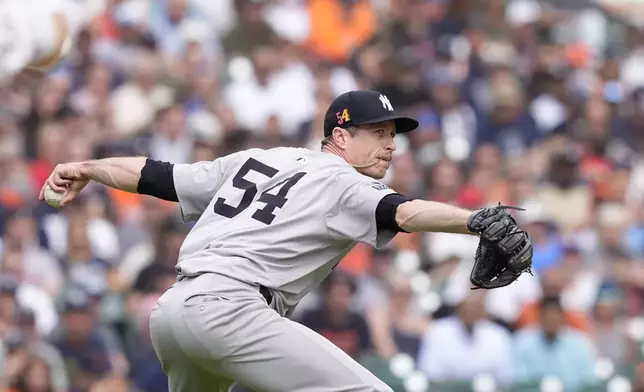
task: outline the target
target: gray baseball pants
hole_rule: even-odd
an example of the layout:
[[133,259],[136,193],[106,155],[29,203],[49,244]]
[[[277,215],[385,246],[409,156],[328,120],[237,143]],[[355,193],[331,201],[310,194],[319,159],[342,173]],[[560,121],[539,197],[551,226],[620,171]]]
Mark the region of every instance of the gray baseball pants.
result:
[[389,387],[326,339],[308,328],[281,316],[269,306],[257,287],[215,274],[210,273],[178,281],[160,299],[150,318],[151,339],[156,353],[169,380],[170,392],[230,392],[235,381],[257,392],[394,392]]

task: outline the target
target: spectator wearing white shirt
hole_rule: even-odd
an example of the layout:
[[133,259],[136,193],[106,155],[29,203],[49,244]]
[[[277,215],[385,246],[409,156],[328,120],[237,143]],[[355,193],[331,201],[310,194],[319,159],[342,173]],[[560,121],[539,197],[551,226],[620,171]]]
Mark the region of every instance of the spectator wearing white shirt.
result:
[[190,163],[191,159],[194,141],[188,131],[187,124],[187,120],[183,105],[179,104],[175,104],[170,107],[159,112],[156,123],[153,127],[153,133],[149,142],[149,158],[177,163]]
[[542,294],[539,277],[528,274],[523,274],[512,284],[489,292],[486,299],[486,309],[494,320],[511,328],[518,322],[523,307],[536,302],[540,299]]
[[316,86],[313,74],[305,64],[298,60],[290,60],[282,50],[272,46],[263,46],[254,51],[252,60],[254,72],[250,75],[244,75],[232,81],[225,90],[224,98],[234,114],[239,125],[256,133],[260,133],[267,128],[271,119],[275,117],[279,122],[282,136],[289,138],[297,138],[300,127],[314,116],[316,108],[315,94]]
[[453,381],[468,380],[481,375],[488,375],[494,378],[499,385],[507,385],[512,381],[511,336],[504,328],[485,319],[484,294],[477,292],[470,292],[459,305],[455,315],[435,321],[426,334],[421,345],[418,361],[418,368],[426,374],[429,380],[437,383]]
[[0,334],[8,332],[7,328],[11,327],[13,320],[19,309],[27,309],[33,314],[36,331],[42,338],[51,333],[58,324],[59,318],[53,300],[47,293],[35,286],[19,282],[18,278],[4,271],[0,271]]
[[141,50],[134,53],[130,64],[129,81],[118,88],[113,93],[110,100],[112,117],[111,119],[118,134],[123,135],[130,135],[138,132],[153,121],[156,111],[169,105],[173,99],[173,93],[169,87],[160,83],[161,73],[160,57],[152,52]]
[[266,4],[263,10],[263,15],[266,22],[275,32],[279,37],[297,44],[304,44],[310,33],[310,16],[306,1],[300,0],[277,0]]
[[234,0],[219,0],[215,1],[207,0],[193,0],[192,3],[199,12],[207,21],[212,27],[214,33],[220,38],[230,31],[235,25],[237,18],[236,11],[234,5]]

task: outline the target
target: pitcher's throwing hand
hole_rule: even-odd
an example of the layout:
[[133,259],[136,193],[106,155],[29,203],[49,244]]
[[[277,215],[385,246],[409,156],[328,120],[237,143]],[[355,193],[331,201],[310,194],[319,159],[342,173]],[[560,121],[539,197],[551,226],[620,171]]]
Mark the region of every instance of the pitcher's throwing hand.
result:
[[48,185],[56,192],[66,194],[60,203],[60,207],[62,207],[74,199],[89,182],[90,178],[82,174],[82,163],[66,163],[57,165],[54,170],[50,175],[41,189],[39,195],[39,200],[44,200],[44,188]]

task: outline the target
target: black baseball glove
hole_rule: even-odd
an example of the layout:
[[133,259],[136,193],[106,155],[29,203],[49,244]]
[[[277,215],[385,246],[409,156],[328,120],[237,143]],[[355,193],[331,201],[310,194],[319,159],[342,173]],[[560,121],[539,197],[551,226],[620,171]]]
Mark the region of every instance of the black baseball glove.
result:
[[512,283],[524,272],[531,273],[533,250],[531,241],[527,233],[519,227],[514,219],[507,210],[508,208],[519,209],[500,205],[492,208],[485,208],[475,211],[468,220],[468,226],[469,230],[480,235],[480,240],[475,257],[475,262],[471,273],[470,280],[475,289],[480,288],[491,289],[506,286]]

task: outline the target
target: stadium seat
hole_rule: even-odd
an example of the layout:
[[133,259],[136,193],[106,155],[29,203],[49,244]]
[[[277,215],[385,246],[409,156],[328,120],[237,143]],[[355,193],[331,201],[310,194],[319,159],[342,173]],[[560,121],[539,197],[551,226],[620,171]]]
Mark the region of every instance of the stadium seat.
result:
[[432,383],[429,390],[433,392],[435,391],[440,392],[473,392],[472,381],[466,380],[461,381],[453,381],[437,383]]
[[540,380],[538,381],[534,381],[518,383],[513,385],[510,389],[511,392],[541,392],[541,382]]
[[404,392],[405,390],[403,380],[393,374],[390,369],[388,361],[376,355],[366,355],[361,358],[360,363],[377,377],[388,385],[396,392]]

